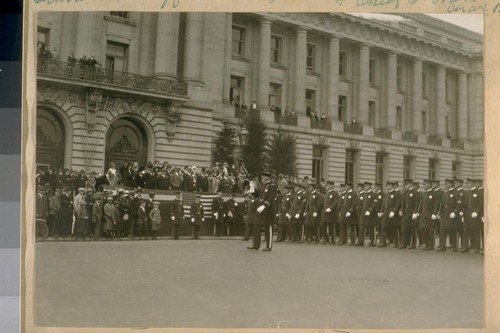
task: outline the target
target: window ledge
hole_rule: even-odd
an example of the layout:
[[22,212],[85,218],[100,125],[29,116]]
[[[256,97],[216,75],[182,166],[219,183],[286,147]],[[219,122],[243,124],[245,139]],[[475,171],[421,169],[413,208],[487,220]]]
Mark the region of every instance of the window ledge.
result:
[[107,20],[112,21],[125,24],[132,26],[136,26],[136,23],[132,21],[129,19],[119,17],[110,15],[106,15],[104,16],[105,20]]
[[250,59],[246,57],[240,55],[234,54],[232,54],[232,59],[235,60],[246,62],[250,63]]
[[315,76],[320,77],[320,74],[311,70],[307,70],[306,73],[307,75],[311,75]]
[[274,68],[283,70],[287,70],[287,67],[278,63],[271,63],[271,67]]

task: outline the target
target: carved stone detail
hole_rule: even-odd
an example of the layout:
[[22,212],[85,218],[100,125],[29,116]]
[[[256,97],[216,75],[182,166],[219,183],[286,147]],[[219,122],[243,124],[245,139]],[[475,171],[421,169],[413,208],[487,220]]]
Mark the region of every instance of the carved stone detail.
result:
[[67,102],[74,106],[82,107],[84,104],[84,98],[80,92],[73,90],[69,90],[58,88],[53,86],[45,85],[39,85],[37,89],[37,101],[51,103],[61,107]]

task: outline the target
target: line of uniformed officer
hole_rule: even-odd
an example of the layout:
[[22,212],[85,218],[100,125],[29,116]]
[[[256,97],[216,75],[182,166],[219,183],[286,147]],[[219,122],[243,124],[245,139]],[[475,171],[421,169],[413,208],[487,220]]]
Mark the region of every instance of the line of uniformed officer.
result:
[[[421,247],[425,250],[433,250],[446,251],[446,239],[448,235],[452,251],[457,251],[468,252],[471,247],[479,254],[482,242],[484,193],[481,180],[467,178],[470,191],[463,190],[463,181],[459,179],[447,179],[445,183],[446,191],[442,191],[438,180],[424,180],[424,189],[420,190],[419,182],[408,179],[404,180],[403,191],[398,190],[398,182],[391,181],[387,182],[387,193],[382,192],[382,184],[366,182],[357,184],[358,191],[354,191],[351,183],[341,184],[340,194],[333,190],[333,181],[327,181],[324,190],[320,185],[313,182],[308,184],[298,183],[288,185],[282,193],[276,193],[276,185],[272,185],[274,198],[275,222],[278,226],[277,241],[318,243],[320,239],[322,244],[328,243],[341,245],[345,244],[363,246],[368,236],[370,246],[377,246],[376,234],[379,233],[379,247],[384,247],[391,243],[399,249]],[[267,214],[267,220],[255,209],[256,221],[269,221],[273,218]],[[266,209],[274,205],[262,205],[270,199],[268,194],[265,199],[259,199],[260,205]],[[257,249],[260,245],[260,227],[259,236],[251,249]],[[267,192],[273,183],[269,181],[266,186]],[[266,241],[270,241],[266,230]],[[440,241],[436,247],[436,237]]]

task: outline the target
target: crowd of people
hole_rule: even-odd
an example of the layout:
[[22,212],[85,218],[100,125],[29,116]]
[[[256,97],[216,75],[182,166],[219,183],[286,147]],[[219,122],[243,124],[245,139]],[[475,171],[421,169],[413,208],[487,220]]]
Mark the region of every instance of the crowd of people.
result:
[[[156,238],[161,223],[172,224],[172,238],[179,239],[179,226],[186,222],[192,224],[192,238],[199,239],[200,227],[205,223],[204,205],[199,201],[203,192],[217,193],[211,203],[214,236],[235,236],[230,230],[231,225],[244,225],[243,240],[248,240],[253,236],[253,245],[249,249],[259,249],[262,226],[266,236],[266,251],[272,250],[273,230],[277,231],[275,242],[336,244],[341,245],[385,247],[389,245],[400,248],[447,251],[447,235],[451,251],[467,252],[472,249],[476,253],[481,253],[484,222],[484,193],[482,180],[468,178],[466,182],[460,179],[447,179],[442,190],[439,180],[424,180],[422,189],[420,183],[409,179],[405,180],[401,191],[398,182],[387,182],[385,193],[382,189],[382,184],[366,182],[357,184],[356,190],[351,183],[339,184],[339,190],[334,189],[334,182],[323,179],[319,181],[308,177],[300,178],[264,173],[258,177],[249,175],[243,163],[239,168],[224,163],[216,163],[212,168],[176,167],[157,161],[144,167],[126,162],[117,170],[112,162],[106,174],[50,170],[47,174],[40,172],[37,176],[36,216],[47,221],[51,237],[86,239]],[[175,191],[177,197],[169,204],[168,217],[163,216],[159,209],[160,203],[154,199],[157,189]],[[189,217],[184,215],[181,191],[195,193],[195,199],[189,208]],[[236,200],[236,193],[242,194],[245,201]]]

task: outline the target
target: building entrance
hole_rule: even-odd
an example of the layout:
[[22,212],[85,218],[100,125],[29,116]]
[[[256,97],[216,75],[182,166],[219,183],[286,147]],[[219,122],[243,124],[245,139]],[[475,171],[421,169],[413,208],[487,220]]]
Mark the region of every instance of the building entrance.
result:
[[106,141],[105,171],[108,169],[110,162],[113,162],[118,170],[123,165],[124,161],[129,161],[130,164],[137,162],[141,166],[145,166],[147,162],[148,142],[146,131],[142,125],[136,120],[132,118],[120,118],[112,123],[108,130]]

